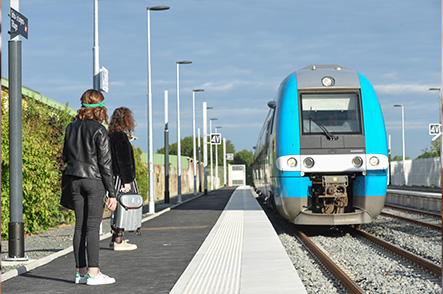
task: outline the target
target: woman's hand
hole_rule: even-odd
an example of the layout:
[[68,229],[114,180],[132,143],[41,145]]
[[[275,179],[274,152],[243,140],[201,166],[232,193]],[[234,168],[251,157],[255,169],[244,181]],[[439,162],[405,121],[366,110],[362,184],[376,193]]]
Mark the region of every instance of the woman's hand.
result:
[[112,211],[116,211],[115,210],[117,206],[117,202],[116,198],[109,198],[106,205],[107,205],[108,209]]

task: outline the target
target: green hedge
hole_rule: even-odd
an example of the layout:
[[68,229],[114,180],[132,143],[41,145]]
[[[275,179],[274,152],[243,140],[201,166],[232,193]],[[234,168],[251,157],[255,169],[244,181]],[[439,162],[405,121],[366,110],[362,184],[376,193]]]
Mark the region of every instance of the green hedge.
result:
[[[22,129],[23,135],[23,216],[26,234],[35,234],[45,232],[48,228],[55,227],[61,224],[74,222],[74,213],[59,206],[60,192],[62,160],[61,158],[64,138],[64,132],[67,125],[73,118],[67,106],[63,109],[55,109],[32,98],[24,96],[23,101]],[[8,89],[2,86],[1,129],[2,134],[1,143],[1,172],[1,235],[2,239],[8,239],[8,224],[10,220],[9,175],[9,136]],[[146,200],[148,188],[147,167],[141,163],[141,151],[138,147],[135,151],[136,170],[140,193]]]
[[[22,121],[23,163],[23,220],[25,224],[25,233],[33,234],[45,231],[49,228],[64,222],[73,222],[73,212],[60,208],[59,201],[60,197],[61,163],[62,144],[66,125],[72,120],[72,116],[68,113],[67,109],[53,109],[31,98],[24,96],[23,101]],[[2,87],[2,156],[1,160],[2,176],[1,181],[2,187],[1,210],[2,220],[1,225],[2,239],[8,239],[8,226],[10,213],[9,184],[9,134],[8,89]]]

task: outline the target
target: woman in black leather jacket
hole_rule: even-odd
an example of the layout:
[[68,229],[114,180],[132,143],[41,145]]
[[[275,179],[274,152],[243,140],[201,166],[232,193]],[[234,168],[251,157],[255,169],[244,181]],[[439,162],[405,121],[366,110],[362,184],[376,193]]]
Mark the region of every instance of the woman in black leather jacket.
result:
[[64,174],[72,177],[72,192],[76,221],[73,241],[74,253],[77,270],[75,282],[90,285],[98,285],[115,283],[115,279],[102,274],[99,269],[99,229],[102,219],[107,190],[109,194],[109,198],[106,204],[110,210],[115,210],[117,203],[114,190],[113,179],[111,149],[107,131],[101,122],[107,122],[108,117],[107,110],[104,106],[104,97],[101,92],[92,89],[86,91],[81,98],[82,106],[79,110],[75,120],[67,126],[65,136],[63,152],[63,160],[67,165]]

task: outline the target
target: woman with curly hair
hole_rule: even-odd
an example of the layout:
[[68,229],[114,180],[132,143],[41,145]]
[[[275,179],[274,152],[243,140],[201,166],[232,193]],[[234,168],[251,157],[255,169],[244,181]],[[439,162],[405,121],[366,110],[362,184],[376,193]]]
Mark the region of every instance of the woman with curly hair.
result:
[[[135,177],[135,165],[133,148],[128,137],[131,137],[135,127],[135,122],[131,110],[125,107],[119,107],[113,112],[108,129],[111,145],[113,164],[113,169],[115,180],[115,189],[116,193],[121,192],[128,192],[130,191],[137,194],[139,193]],[[117,229],[113,226],[113,234],[110,246],[116,251],[122,251],[135,250],[137,245],[128,243],[128,240],[121,241],[123,232]]]
[[[106,129],[102,124],[108,120],[107,110],[104,106],[104,97],[101,92],[91,89],[84,92],[80,99],[82,107],[78,111],[76,118],[66,128],[63,152],[63,161],[67,164],[64,174],[72,179],[70,190],[74,204],[75,218],[75,229],[73,241],[74,254],[77,271],[75,279],[75,283],[91,285],[101,285],[114,283],[115,279],[101,273],[99,269],[99,230],[102,219],[105,202],[107,206],[112,211],[116,209],[117,203],[113,184],[112,161],[110,142]],[[109,194],[109,200],[105,201],[107,190]]]

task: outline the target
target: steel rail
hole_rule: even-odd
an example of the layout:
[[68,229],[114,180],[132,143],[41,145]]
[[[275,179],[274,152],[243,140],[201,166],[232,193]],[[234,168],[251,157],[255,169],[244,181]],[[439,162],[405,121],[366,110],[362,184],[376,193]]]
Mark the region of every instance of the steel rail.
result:
[[404,221],[419,225],[425,227],[430,228],[436,230],[441,230],[442,228],[441,226],[432,224],[430,223],[420,221],[409,218],[404,217],[388,213],[384,212],[381,212],[381,215],[390,217],[398,219]]
[[390,208],[407,211],[421,214],[436,217],[441,218],[442,216],[442,214],[435,213],[426,211],[419,210],[417,209],[409,208],[401,206],[389,204],[385,204],[384,206]]
[[294,227],[294,232],[296,235],[311,251],[329,270],[341,283],[345,287],[349,293],[365,293],[344,271],[340,268],[305,234]]
[[412,253],[397,246],[389,243],[373,235],[363,231],[355,229],[349,229],[352,234],[361,236],[382,247],[420,266],[427,270],[438,277],[442,278],[442,267],[430,261]]

